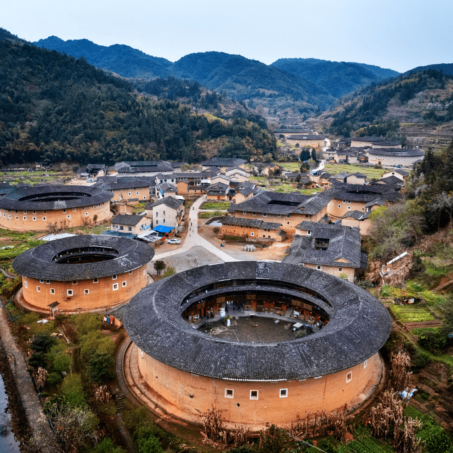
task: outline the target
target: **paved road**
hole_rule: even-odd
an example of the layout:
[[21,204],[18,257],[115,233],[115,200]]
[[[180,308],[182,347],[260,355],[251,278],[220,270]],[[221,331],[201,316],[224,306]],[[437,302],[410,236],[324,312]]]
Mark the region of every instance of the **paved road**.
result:
[[223,261],[226,262],[239,261],[229,255],[203,238],[198,233],[198,216],[199,208],[204,201],[206,201],[206,196],[202,196],[191,205],[189,216],[189,231],[183,244],[173,251],[155,255],[153,260],[163,259],[172,256],[187,252],[191,248],[199,245],[215,255]]

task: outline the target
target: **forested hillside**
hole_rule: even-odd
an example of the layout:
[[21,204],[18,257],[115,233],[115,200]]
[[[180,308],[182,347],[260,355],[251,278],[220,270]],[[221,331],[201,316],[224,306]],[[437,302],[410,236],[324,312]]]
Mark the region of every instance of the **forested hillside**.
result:
[[385,135],[403,125],[426,125],[434,126],[453,121],[453,77],[432,69],[424,71],[411,73],[370,86],[342,99],[339,104],[331,110],[324,113],[322,117],[330,123],[328,128],[329,132],[345,136],[356,135]]
[[100,162],[111,163],[123,160],[167,159],[194,162],[214,154],[251,158],[275,153],[276,145],[273,136],[259,125],[244,118],[233,118],[227,121],[193,113],[189,107],[169,100],[157,101],[132,94],[133,84],[94,68],[83,59],[77,60],[54,51],[49,51],[31,45],[0,41],[0,159],[3,164],[41,160],[54,161],[71,160],[83,163],[90,162]]
[[339,98],[351,92],[369,85],[374,82],[378,82],[382,80],[397,76],[398,72],[389,69],[385,69],[375,66],[363,64],[343,62],[334,62],[310,58],[306,59],[300,58],[289,58],[278,60],[271,65],[308,80],[326,89],[334,98]]

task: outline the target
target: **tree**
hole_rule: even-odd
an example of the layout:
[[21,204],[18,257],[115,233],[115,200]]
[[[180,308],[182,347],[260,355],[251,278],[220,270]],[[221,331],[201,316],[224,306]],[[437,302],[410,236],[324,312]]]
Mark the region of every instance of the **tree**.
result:
[[442,306],[444,311],[444,315],[442,323],[442,332],[446,335],[452,334],[453,332],[453,295],[449,295],[448,297]]
[[50,333],[46,331],[36,334],[34,337],[31,344],[31,349],[36,352],[47,353],[56,342],[56,339],[50,335]]
[[317,157],[316,150],[314,149],[312,149],[311,153],[311,157],[316,163],[317,161]]
[[156,260],[154,263],[154,268],[156,271],[157,275],[160,275],[160,272],[164,270],[166,267],[166,263],[162,260]]
[[92,313],[86,313],[78,315],[74,318],[74,321],[77,326],[79,336],[85,335],[92,331],[99,330],[102,325],[102,319],[100,315]]
[[180,168],[182,172],[186,172],[191,170],[192,168],[192,166],[190,164],[186,163],[182,165],[181,166]]
[[168,266],[170,267],[167,267],[163,275],[164,278],[171,276],[177,273],[174,267]]
[[94,453],[127,453],[126,450],[122,449],[122,448],[115,445],[111,438],[104,438],[96,447],[94,450]]
[[217,235],[218,233],[219,235],[220,229],[219,227],[218,227],[214,227],[213,229],[213,233]]
[[310,167],[308,163],[304,162],[303,162],[300,167],[300,172],[303,173],[304,173],[310,170]]
[[109,353],[105,352],[99,352],[97,351],[90,355],[87,368],[89,379],[94,382],[101,384],[107,379],[110,379],[114,376],[110,369],[114,362],[113,357]]
[[300,156],[300,160],[303,162],[305,162],[309,160],[311,156],[310,151],[310,150],[305,148],[301,151]]

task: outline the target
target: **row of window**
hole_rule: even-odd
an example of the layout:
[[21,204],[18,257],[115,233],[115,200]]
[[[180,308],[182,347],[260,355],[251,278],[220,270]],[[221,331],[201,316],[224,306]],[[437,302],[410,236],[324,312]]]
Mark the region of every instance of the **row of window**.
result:
[[[105,203],[99,203],[90,207],[93,209],[96,207],[99,207]],[[2,209],[4,210],[1,210],[5,213],[7,212],[11,212],[11,210]],[[77,211],[77,208],[72,208],[72,211],[75,212]],[[37,214],[38,212],[38,211],[32,211],[32,214]],[[48,212],[44,210],[45,211],[42,211],[42,214],[46,214]],[[27,214],[29,212],[27,211],[23,211],[23,214]],[[65,212],[68,210],[64,209],[62,211],[63,213],[67,213]],[[15,213],[18,213],[18,210],[15,210]],[[7,215],[3,214],[4,217]]]
[[[258,400],[259,398],[259,391],[257,390],[250,390],[250,400]],[[288,396],[288,390],[289,389],[285,388],[283,389],[279,389],[279,397],[282,398],[287,398]],[[232,389],[225,389],[225,398],[234,398],[234,390]],[[352,372],[348,372],[346,375],[346,383],[348,383],[352,381]],[[367,359],[363,364],[364,368],[368,367],[367,366],[367,361],[368,363]],[[318,379],[322,377],[321,375],[320,377],[314,379]]]
[[[267,213],[262,213],[263,218],[264,217],[267,217]],[[281,218],[281,214],[277,214],[276,216],[280,218]],[[244,213],[242,214],[247,215],[247,212],[245,211],[242,212]],[[286,214],[286,218],[290,218],[290,217],[289,213],[287,216]],[[252,212],[252,215],[256,215],[256,212]]]
[[[46,221],[48,217],[44,216],[42,217],[42,221]],[[37,221],[37,217],[33,216],[35,217],[32,217],[32,221]],[[71,219],[71,215],[66,215],[67,219]],[[27,220],[27,216],[23,216],[23,220]],[[19,220],[19,217],[17,216],[15,216],[15,220]],[[8,215],[8,219],[10,219],[12,218],[11,215]],[[87,212],[84,214],[87,216],[90,214]],[[3,214],[4,217],[6,217],[6,214]]]
[[[119,289],[119,285],[118,283],[114,283],[112,286],[113,291],[117,290]],[[72,289],[68,289],[67,291],[67,295],[70,296],[74,295],[73,294],[73,290]],[[55,294],[55,290],[54,288],[50,288],[50,294]],[[89,289],[85,289],[84,292],[85,296],[89,294]],[[122,282],[122,287],[126,287],[127,286],[127,282],[125,281]],[[41,288],[40,286],[36,286],[37,292],[41,292]],[[28,288],[28,284],[29,283],[25,282],[25,287]]]

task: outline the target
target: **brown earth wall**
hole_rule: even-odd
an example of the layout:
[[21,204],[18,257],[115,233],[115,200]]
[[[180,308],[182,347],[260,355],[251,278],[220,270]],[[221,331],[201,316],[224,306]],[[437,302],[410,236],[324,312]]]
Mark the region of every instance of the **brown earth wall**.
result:
[[110,206],[110,202],[105,202],[98,205],[81,207],[62,210],[36,211],[29,211],[0,209],[0,227],[3,228],[16,231],[44,231],[48,229],[48,224],[57,222],[60,227],[60,222],[66,221],[66,228],[82,226],[87,222],[94,223],[94,216],[97,215],[96,223],[102,222],[111,218]]
[[[342,262],[338,262],[338,267],[334,266],[327,266],[323,265],[321,271],[334,276],[339,277],[340,273],[344,273],[347,275],[350,282],[354,282],[355,270],[354,268],[350,268],[342,267]],[[305,267],[313,269],[317,269],[317,265],[311,264],[305,264]],[[340,267],[343,270],[339,271]]]
[[116,190],[112,190],[114,196],[111,201],[116,201],[127,200],[133,198],[137,198],[141,203],[150,199],[150,194],[149,187],[145,187],[143,188],[121,189]]
[[[319,410],[332,411],[342,407],[361,395],[369,382],[377,372],[380,362],[377,353],[365,362],[348,369],[333,374],[301,381],[263,382],[242,382],[230,380],[220,380],[191,374],[166,365],[154,359],[137,348],[139,371],[150,389],[149,396],[158,406],[177,417],[190,422],[200,423],[200,414],[215,406],[221,412],[226,424],[246,424],[252,429],[260,427],[266,422],[281,426],[286,425],[297,419],[298,413],[302,418],[306,412]],[[252,390],[258,392],[258,400],[250,400]],[[280,389],[287,389],[287,398],[280,398]],[[225,395],[226,389],[233,390],[233,397],[228,399]],[[352,373],[351,380],[347,382],[348,373]]]
[[277,241],[281,241],[281,237],[276,230],[266,231],[262,229],[254,228],[246,228],[238,226],[231,226],[225,225],[221,227],[221,234],[226,236],[247,237],[257,239],[268,239]]
[[[48,305],[56,301],[59,302],[58,311],[91,310],[117,305],[127,302],[136,294],[147,285],[147,266],[145,265],[137,269],[118,275],[116,281],[111,277],[98,278],[98,283],[94,283],[94,279],[77,281],[77,285],[71,282],[51,281],[48,283],[27,277],[22,277],[23,289],[23,296],[28,304],[43,309],[48,309]],[[73,290],[73,296],[68,296],[67,290]],[[113,284],[118,283],[118,289],[113,291]],[[51,289],[55,289],[55,294],[51,294]],[[85,294],[85,290],[89,290],[89,294]],[[123,282],[127,283],[123,288]],[[38,292],[37,287],[41,290]]]
[[[333,199],[328,203],[327,210],[327,215],[337,218],[341,218],[347,213],[351,211],[357,210],[361,212],[365,213],[365,206],[366,202],[355,202],[351,201],[351,203],[345,202],[344,204],[343,200],[339,200]],[[340,204],[340,208],[338,207]]]

